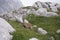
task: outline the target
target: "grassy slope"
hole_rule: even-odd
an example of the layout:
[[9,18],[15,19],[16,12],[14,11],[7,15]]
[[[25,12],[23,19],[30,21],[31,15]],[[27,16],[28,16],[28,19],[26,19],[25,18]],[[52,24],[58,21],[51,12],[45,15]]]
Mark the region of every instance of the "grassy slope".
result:
[[14,21],[8,21],[16,30],[16,32],[12,35],[14,35],[13,40],[28,40],[30,38],[35,37],[39,39],[40,40],[49,40],[47,39],[51,36],[54,36],[56,40],[60,40],[60,34],[55,33],[57,29],[60,29],[60,17],[52,17],[46,18],[48,17],[42,17],[33,15],[29,15],[27,18],[31,24],[32,23],[34,25],[38,25],[36,26],[41,27],[48,31],[48,34],[46,35],[42,35],[32,30],[24,28],[23,27],[21,23]]

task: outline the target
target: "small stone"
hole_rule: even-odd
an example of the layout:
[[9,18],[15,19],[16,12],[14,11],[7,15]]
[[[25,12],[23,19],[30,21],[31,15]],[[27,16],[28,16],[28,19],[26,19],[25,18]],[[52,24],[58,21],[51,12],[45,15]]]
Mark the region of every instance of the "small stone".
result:
[[38,33],[42,33],[40,34],[45,35],[47,34],[47,31],[42,28],[38,28]]
[[60,33],[60,29],[59,28],[56,32],[56,33]]
[[32,39],[28,39],[31,40],[39,40],[36,38],[30,38]]
[[48,39],[50,40],[55,40],[55,38],[53,36]]
[[33,27],[37,27],[37,25],[33,25]]

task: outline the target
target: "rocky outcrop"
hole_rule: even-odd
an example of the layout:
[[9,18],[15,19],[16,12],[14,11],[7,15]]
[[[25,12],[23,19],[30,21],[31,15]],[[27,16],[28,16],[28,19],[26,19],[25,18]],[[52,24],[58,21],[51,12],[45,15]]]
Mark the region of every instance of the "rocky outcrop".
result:
[[57,12],[59,10],[55,7],[50,7],[52,12]]
[[0,19],[0,40],[11,40],[13,36],[9,33],[11,33],[15,32],[15,30],[5,19],[1,18]]
[[47,12],[46,15],[46,17],[58,16],[58,14],[53,12]]
[[37,1],[37,3],[36,1],[34,5],[33,3],[33,6],[38,8],[42,8],[41,2],[39,1]]
[[[9,20],[15,20],[16,21],[16,17],[19,16],[20,17],[24,15],[25,16],[30,14],[34,14],[39,16],[45,16],[45,17],[58,16],[58,14],[54,12],[57,12],[60,7],[59,4],[56,3],[50,3],[50,2],[40,2],[39,0],[38,2],[35,2],[35,4],[33,6],[23,7],[18,9],[18,10],[16,10],[6,13],[4,15],[0,14],[0,17],[4,18]],[[49,10],[49,11],[48,10]],[[20,20],[21,20],[21,19]],[[22,22],[22,21],[21,22]]]
[[36,3],[32,6],[39,8],[45,8],[49,10],[50,8],[52,12],[58,12],[56,11],[60,10],[60,4],[56,3],[46,2],[42,2],[39,1],[35,2]]
[[47,4],[44,2],[37,1],[38,2],[34,2],[36,3],[32,5],[35,7],[40,8],[47,8],[48,9],[49,8]]
[[13,27],[4,19],[0,18],[0,25],[11,33],[15,31],[15,29],[13,29]]
[[35,14],[39,16],[45,16],[47,12],[47,9],[45,8],[41,8],[37,10]]
[[45,8],[40,8],[40,10],[39,8],[35,14],[36,15],[41,16],[50,17],[54,16],[58,16],[58,14],[54,12],[47,12],[47,9]]
[[0,40],[12,40],[12,38],[13,36],[9,34],[9,33],[4,27],[3,29],[1,25],[0,27]]

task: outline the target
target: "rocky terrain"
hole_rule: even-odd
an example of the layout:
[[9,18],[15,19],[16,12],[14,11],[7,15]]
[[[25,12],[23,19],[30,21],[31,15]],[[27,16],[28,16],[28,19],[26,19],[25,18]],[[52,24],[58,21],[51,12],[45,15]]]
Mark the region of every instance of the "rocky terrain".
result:
[[2,16],[6,17],[8,17],[4,19],[6,19],[15,20],[16,18],[14,17],[19,15],[21,18],[21,14],[23,16],[24,15],[25,16],[30,14],[34,14],[38,16],[40,16],[50,17],[55,16],[60,16],[58,15],[60,14],[56,13],[60,11],[60,4],[56,3],[45,2],[41,2],[37,1],[38,2],[34,2],[36,3],[31,6],[18,8],[20,9],[14,11],[10,11],[10,12],[4,14],[4,16],[3,14],[0,16],[4,17]]
[[[12,39],[12,40],[44,40],[45,39],[45,40],[59,40],[60,39],[60,36],[59,35],[60,35],[60,27],[59,26],[60,26],[60,4],[57,3],[51,3],[51,2],[40,2],[40,1],[35,2],[35,4],[32,5],[32,6],[28,6],[28,7],[22,7],[22,4],[20,5],[20,3],[17,5],[17,2],[16,2],[16,5],[13,5],[13,4],[15,4],[14,0],[11,1],[11,2],[13,2],[13,4],[10,4],[10,1],[8,1],[8,4],[6,3],[6,5],[5,6],[7,5],[7,7],[5,7],[3,5],[0,8],[1,9],[1,12],[0,12],[0,27],[1,27],[1,29],[0,30],[3,30],[3,31],[0,31],[1,34],[0,35],[1,40],[11,40]],[[16,32],[13,34],[13,38],[12,38],[12,35],[9,33],[14,32],[16,30]],[[11,7],[13,5],[13,7],[14,9],[12,10],[12,7]],[[2,35],[3,35],[3,37],[1,38]],[[2,0],[1,2],[4,1]],[[9,3],[10,5],[8,5]],[[15,9],[17,7],[17,9]],[[5,27],[7,28],[5,29]],[[6,11],[5,11],[6,8]],[[6,1],[7,2],[7,0]],[[9,8],[11,8],[9,9]],[[10,10],[11,9],[11,11]],[[8,23],[8,22],[10,22]],[[5,24],[3,25],[3,24]],[[10,24],[12,24],[10,25]],[[24,26],[26,26],[24,27]],[[2,28],[2,27],[4,27]],[[12,31],[10,32],[10,31]],[[5,32],[7,32],[5,33]],[[4,36],[6,36],[4,37]],[[1,5],[1,4],[0,4]],[[8,11],[7,11],[8,10]],[[12,26],[11,25],[12,25]],[[14,28],[13,28],[14,27]],[[4,33],[4,34],[3,34]],[[6,38],[5,37],[6,37]],[[31,38],[31,39],[30,38]]]

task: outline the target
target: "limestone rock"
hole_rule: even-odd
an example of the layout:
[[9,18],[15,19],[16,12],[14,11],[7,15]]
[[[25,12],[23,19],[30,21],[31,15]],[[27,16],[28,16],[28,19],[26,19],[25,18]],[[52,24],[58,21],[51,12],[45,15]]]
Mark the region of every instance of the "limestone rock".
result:
[[41,2],[42,7],[48,9],[49,9],[48,5],[44,2]]
[[36,3],[32,6],[39,8],[48,8],[46,9],[50,8],[48,6],[45,2],[36,1],[38,2],[34,2]]
[[36,11],[36,15],[43,16],[45,16],[47,11],[47,9],[43,8],[41,8]]
[[42,28],[38,28],[38,33],[41,33],[42,35],[46,35],[48,32]]
[[58,16],[58,14],[53,12],[47,12],[46,17]]
[[58,11],[57,7],[50,7],[52,12],[57,12]]
[[23,22],[23,16],[21,15],[22,16],[18,15],[16,16],[15,17],[18,22],[24,23]]
[[39,40],[36,38],[30,38],[32,39],[28,39],[31,40]]
[[1,18],[0,18],[0,26],[1,26],[7,30],[9,30],[7,31],[11,33],[15,31],[15,30],[5,19]]
[[15,30],[5,19],[1,18],[0,19],[0,40],[12,40],[12,36],[13,37],[10,33],[16,32],[15,31]]
[[60,33],[60,29],[59,28],[56,32],[56,33]]
[[13,36],[9,34],[9,33],[6,29],[1,26],[0,27],[0,40],[11,40]]
[[37,3],[36,1],[34,5],[33,3],[33,6],[38,8],[42,8],[41,2],[39,1],[37,1]]

